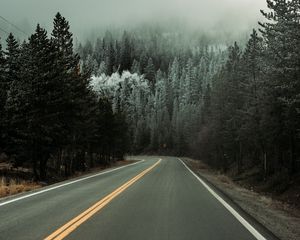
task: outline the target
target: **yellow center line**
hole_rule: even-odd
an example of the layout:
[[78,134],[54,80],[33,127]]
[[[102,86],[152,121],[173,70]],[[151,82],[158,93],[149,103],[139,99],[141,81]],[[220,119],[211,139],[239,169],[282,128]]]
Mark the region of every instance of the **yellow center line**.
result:
[[60,240],[64,238],[72,232],[83,223],[93,216],[93,215],[99,211],[111,201],[121,193],[124,191],[141,178],[155,167],[161,162],[160,158],[159,161],[158,161],[150,167],[143,171],[139,174],[121,186],[105,197],[80,214],[61,227],[44,239],[45,240]]

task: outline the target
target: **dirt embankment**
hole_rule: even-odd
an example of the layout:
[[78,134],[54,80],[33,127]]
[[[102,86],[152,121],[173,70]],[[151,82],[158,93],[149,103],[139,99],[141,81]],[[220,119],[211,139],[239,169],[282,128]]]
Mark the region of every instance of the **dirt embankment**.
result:
[[[256,192],[252,187],[247,188],[234,181],[229,177],[219,173],[200,161],[187,158],[182,158],[194,172],[203,177],[226,194],[243,209],[271,231],[282,240],[300,240],[300,210],[295,205],[291,205],[286,202],[284,202],[261,192]],[[280,198],[285,199],[281,195]]]

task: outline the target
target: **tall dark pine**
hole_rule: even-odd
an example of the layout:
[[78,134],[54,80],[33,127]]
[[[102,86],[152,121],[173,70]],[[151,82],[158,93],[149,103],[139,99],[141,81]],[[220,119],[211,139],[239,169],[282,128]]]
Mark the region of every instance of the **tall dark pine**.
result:
[[145,77],[149,82],[150,87],[151,85],[151,90],[154,91],[155,81],[155,74],[156,74],[155,70],[155,66],[154,66],[152,58],[149,58],[148,61],[147,66],[145,68]]
[[238,154],[240,138],[239,140],[238,130],[240,129],[240,119],[239,112],[243,103],[240,91],[240,62],[241,52],[236,42],[235,44],[228,49],[229,53],[227,62],[220,72],[215,77],[213,84],[211,104],[212,106],[212,113],[211,123],[214,129],[213,134],[215,144],[219,155],[217,158],[221,160],[221,165],[224,171],[226,171],[230,163],[229,161],[239,161]]
[[8,85],[7,82],[6,77],[5,64],[6,62],[4,56],[4,51],[3,53],[1,42],[0,44],[0,152],[4,147],[4,142],[5,144],[4,137],[4,124],[5,106],[7,98]]
[[122,39],[121,46],[120,66],[120,72],[122,72],[125,70],[130,70],[132,63],[132,52],[133,50],[131,45],[131,41],[129,36],[127,32],[124,32]]
[[109,44],[108,50],[107,67],[108,74],[111,75],[113,72],[117,70],[115,65],[116,61],[115,57],[116,55],[114,47],[113,40],[111,40]]
[[[279,169],[283,166],[287,167],[292,174],[296,169],[296,160],[300,153],[298,149],[300,145],[299,141],[300,117],[299,113],[300,103],[299,97],[300,87],[300,71],[299,66],[300,56],[299,52],[300,48],[299,27],[300,29],[299,16],[300,6],[299,1],[267,0],[269,12],[262,11],[263,16],[268,20],[264,23],[261,23],[261,31],[264,39],[267,45],[266,59],[267,65],[267,72],[269,88],[268,95],[272,103],[270,110],[273,126],[269,128],[273,140],[270,144],[271,147],[275,145],[278,153],[274,158],[278,161],[275,161],[274,168]],[[283,162],[283,158],[288,159]]]
[[114,46],[115,44],[114,50],[115,48],[115,67],[117,71],[119,71],[121,66],[121,48],[120,44],[116,39]]
[[239,132],[241,125],[241,117],[240,112],[242,108],[244,101],[244,97],[241,91],[241,51],[239,47],[235,41],[233,46],[229,48],[229,58],[226,65],[226,72],[227,70],[226,78],[227,84],[226,88],[227,98],[225,105],[225,109],[227,118],[225,136],[226,142],[225,144],[228,152],[227,153],[233,160],[238,163],[238,171],[240,172],[242,167],[241,148],[241,141]]
[[4,109],[4,108],[7,96],[7,92],[8,88],[5,76],[5,61],[6,63],[4,56],[4,51],[3,53],[1,42],[0,45],[0,111],[1,117]]
[[78,66],[78,56],[75,55],[73,51],[73,36],[70,30],[69,22],[63,17],[62,17],[60,13],[57,13],[54,19],[53,25],[54,23],[52,34],[52,41],[53,41],[57,51],[61,53],[62,55],[61,60],[65,65],[65,66],[69,71],[71,70],[76,71],[76,70]]
[[100,156],[100,163],[105,163],[105,164],[109,163],[111,157],[113,152],[114,144],[113,140],[114,136],[113,134],[114,122],[114,117],[111,104],[109,100],[106,98],[100,98],[98,101],[97,105],[95,133],[94,137],[95,143],[93,147],[94,147],[94,152],[98,153]]
[[29,42],[22,44],[22,46],[19,58],[21,62],[18,81],[13,81],[10,87],[9,94],[6,106],[10,129],[10,144],[14,147],[13,152],[17,154],[17,161],[27,161],[31,159],[36,179],[44,180],[46,176],[47,163],[49,156],[57,151],[57,145],[58,139],[62,138],[62,130],[60,123],[59,102],[61,99],[59,95],[61,86],[58,78],[56,72],[57,65],[56,64],[55,52],[47,36],[47,32],[38,25],[34,34],[29,38]]
[[57,64],[57,57],[53,43],[47,38],[47,32],[38,25],[35,34],[33,34],[29,40],[29,47],[33,65],[28,67],[33,73],[29,80],[31,86],[28,90],[28,96],[30,109],[28,117],[28,133],[34,151],[33,158],[35,167],[38,163],[39,171],[39,179],[46,179],[47,160],[48,161],[50,154],[53,154],[57,152],[61,143],[61,139],[64,138],[64,125],[61,121],[64,115],[64,113],[61,108],[64,103],[63,83],[60,78],[59,73],[64,69]]
[[66,129],[66,133],[65,142],[61,144],[67,149],[67,158],[65,161],[66,174],[68,175],[77,168],[77,159],[81,159],[77,155],[82,155],[83,149],[87,144],[83,142],[86,140],[85,136],[87,116],[90,111],[88,109],[90,105],[90,99],[89,78],[90,80],[89,72],[85,73],[80,73],[79,59],[78,55],[75,54],[73,50],[73,40],[68,21],[58,13],[56,14],[54,21],[54,28],[52,34],[52,39],[58,59],[59,64],[63,67],[63,71],[60,72],[60,77],[63,82],[63,90],[65,94],[65,100],[60,109],[64,112],[63,120],[64,124],[64,129]]
[[265,143],[262,137],[263,130],[261,126],[262,115],[264,111],[264,103],[269,101],[264,96],[264,92],[266,87],[264,83],[265,76],[263,74],[264,64],[263,58],[264,50],[262,38],[258,36],[256,30],[253,31],[247,44],[242,59],[242,68],[243,72],[242,83],[242,91],[245,102],[242,112],[242,127],[240,133],[241,139],[245,145],[247,145],[247,154],[257,161],[261,161],[265,151]]
[[11,82],[17,80],[19,76],[19,72],[18,72],[20,68],[19,55],[20,53],[19,44],[15,38],[12,33],[10,33],[6,41],[7,45],[6,52],[7,70],[6,68],[8,80],[11,84]]
[[68,21],[58,13],[57,13],[54,19],[54,28],[53,28],[51,41],[54,47],[57,59],[57,63],[62,67],[61,71],[58,74],[62,82],[62,90],[64,93],[64,103],[61,104],[60,109],[64,113],[63,120],[66,132],[66,136],[69,136],[64,140],[66,141],[63,145],[67,144],[73,139],[72,132],[75,131],[76,111],[77,100],[80,96],[77,95],[77,91],[79,79],[79,60],[78,56],[74,54],[73,49],[73,40],[72,33],[69,31],[70,27]]
[[149,58],[147,64],[147,66],[145,68],[145,78],[151,82],[151,83],[155,81],[155,75],[156,71],[155,70],[155,66],[154,66],[152,58]]
[[20,92],[18,88],[22,85],[21,83],[20,66],[21,68],[20,53],[20,48],[19,44],[13,35],[14,34],[10,34],[6,40],[7,46],[5,53],[5,57],[6,61],[5,66],[5,91],[7,95],[7,99],[5,105],[4,126],[5,124],[4,130],[5,128],[4,137],[8,148],[5,150],[9,152],[14,151],[13,149],[18,146],[13,137],[12,136],[16,135],[19,130],[11,125],[15,120],[12,115],[13,111],[19,107],[21,103],[17,101],[18,93]]

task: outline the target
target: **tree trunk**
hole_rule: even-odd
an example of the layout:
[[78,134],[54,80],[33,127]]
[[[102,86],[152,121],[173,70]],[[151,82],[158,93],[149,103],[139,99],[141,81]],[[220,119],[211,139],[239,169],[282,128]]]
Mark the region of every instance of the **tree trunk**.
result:
[[94,167],[94,163],[93,154],[91,150],[90,150],[88,154],[89,156],[89,167],[92,168]]
[[296,158],[297,160],[296,153],[296,144],[295,137],[293,136],[291,137],[290,156],[290,162],[289,171],[291,175],[295,174],[297,171]]
[[37,160],[36,153],[34,153],[32,154],[33,162],[33,166],[34,180],[37,181],[39,180],[39,175],[37,169]]
[[264,176],[264,180],[268,179],[267,178],[267,172],[268,174],[267,169],[267,154],[268,153],[264,152],[263,161]]
[[44,181],[45,180],[46,180],[47,169],[45,168],[47,168],[47,164],[48,156],[41,156],[39,167],[40,175],[40,180]]

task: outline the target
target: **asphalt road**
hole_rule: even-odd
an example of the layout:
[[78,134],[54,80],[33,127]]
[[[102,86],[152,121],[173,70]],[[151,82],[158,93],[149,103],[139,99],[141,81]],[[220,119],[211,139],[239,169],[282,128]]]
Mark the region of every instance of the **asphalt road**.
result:
[[[168,239],[181,240],[238,240],[271,239],[267,231],[253,220],[248,218],[212,189],[191,173],[179,159],[170,157],[142,157],[145,161],[119,169],[95,176],[90,176],[79,179],[75,182],[64,182],[32,193],[20,195],[0,201],[0,239],[24,240],[29,239],[64,239],[142,240],[164,240]],[[97,204],[97,208],[92,209],[86,214],[81,214]],[[58,230],[58,234],[52,234]]]

